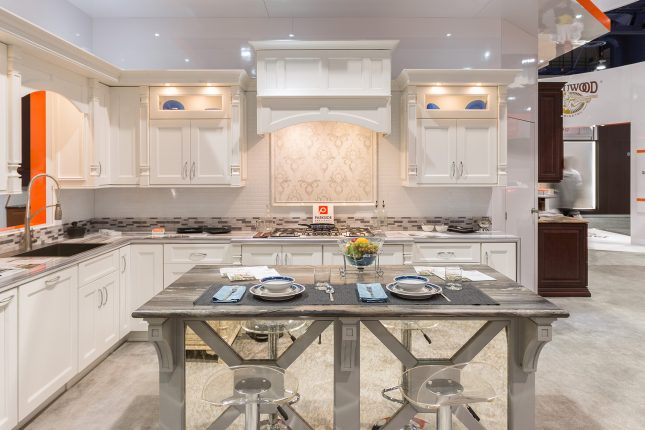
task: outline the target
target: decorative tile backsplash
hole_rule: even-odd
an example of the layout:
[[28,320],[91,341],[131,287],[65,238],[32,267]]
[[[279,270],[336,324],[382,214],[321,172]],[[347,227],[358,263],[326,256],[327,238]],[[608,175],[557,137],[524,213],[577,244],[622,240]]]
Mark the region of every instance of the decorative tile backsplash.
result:
[[373,204],[376,199],[376,136],[374,132],[366,128],[347,123],[328,121],[324,122],[311,122],[285,127],[271,134],[271,180],[273,201],[273,205],[283,205],[326,202],[335,203]]
[[[95,218],[87,220],[78,221],[78,225],[87,228],[87,234],[96,233],[100,229],[109,229],[127,232],[147,232],[156,227],[165,227],[168,232],[174,231],[177,227],[200,226],[230,226],[235,231],[253,231],[261,217],[234,218],[212,217],[155,217],[143,218]],[[414,231],[421,230],[421,224],[440,223],[477,227],[477,220],[481,217],[388,217],[388,230]],[[64,231],[70,226],[69,222],[65,224],[43,228],[32,229],[33,244],[37,246],[65,239]],[[348,227],[367,226],[372,228],[376,227],[376,218],[368,217],[337,217],[335,221],[337,226],[341,228]],[[19,247],[23,232],[20,230],[0,236],[0,254],[15,251]],[[310,223],[312,219],[296,217],[272,217],[276,227],[297,227],[299,223]]]

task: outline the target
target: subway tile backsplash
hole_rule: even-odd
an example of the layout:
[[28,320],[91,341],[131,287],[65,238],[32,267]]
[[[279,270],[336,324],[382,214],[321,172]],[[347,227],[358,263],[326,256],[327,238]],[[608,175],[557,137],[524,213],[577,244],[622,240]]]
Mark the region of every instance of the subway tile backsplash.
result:
[[[230,225],[234,231],[253,231],[261,217],[143,217],[139,218],[127,217],[125,218],[95,218],[78,221],[78,225],[87,228],[87,233],[94,233],[101,229],[109,229],[127,232],[144,232],[156,227],[165,227],[168,232],[174,231],[177,227],[192,226],[217,226]],[[410,231],[421,230],[421,224],[439,223],[478,227],[476,224],[480,217],[388,217],[388,229]],[[34,246],[38,246],[65,239],[65,230],[70,226],[69,222],[64,224],[40,229],[34,229],[32,234]],[[335,220],[338,227],[370,226],[375,229],[376,223],[376,218],[370,217],[337,216]],[[22,236],[22,230],[0,236],[0,254],[15,251],[19,247]],[[298,223],[308,223],[312,220],[299,217],[274,217],[273,221],[277,227],[297,227]]]

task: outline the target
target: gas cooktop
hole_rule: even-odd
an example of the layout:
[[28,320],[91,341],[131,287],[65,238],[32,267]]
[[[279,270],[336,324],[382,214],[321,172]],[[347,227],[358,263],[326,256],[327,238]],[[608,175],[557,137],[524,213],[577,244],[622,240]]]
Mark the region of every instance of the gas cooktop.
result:
[[280,227],[272,230],[271,237],[349,237],[370,236],[374,235],[369,228],[362,227],[334,228],[330,230],[323,231],[307,228],[293,227],[295,228]]

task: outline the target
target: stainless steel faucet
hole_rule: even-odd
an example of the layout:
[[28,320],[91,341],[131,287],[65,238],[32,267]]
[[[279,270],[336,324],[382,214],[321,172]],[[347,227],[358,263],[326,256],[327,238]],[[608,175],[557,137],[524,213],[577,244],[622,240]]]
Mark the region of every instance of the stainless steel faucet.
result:
[[[44,210],[49,207],[55,207],[54,216],[55,220],[62,220],[62,209],[60,203],[60,184],[54,176],[46,173],[41,173],[33,176],[31,179],[28,186],[24,225],[24,232],[22,240],[22,246],[23,250],[28,251],[32,249],[32,238],[30,225],[33,217]],[[51,205],[47,205],[37,210],[32,214],[30,214],[30,201],[32,185],[35,181],[42,177],[49,177],[56,183],[55,196],[56,203]]]

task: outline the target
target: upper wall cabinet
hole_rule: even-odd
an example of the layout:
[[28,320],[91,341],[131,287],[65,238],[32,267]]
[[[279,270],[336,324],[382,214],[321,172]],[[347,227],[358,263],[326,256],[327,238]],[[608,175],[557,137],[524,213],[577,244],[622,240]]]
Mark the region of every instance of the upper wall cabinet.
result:
[[560,182],[563,178],[564,157],[563,126],[563,118],[562,114],[563,96],[562,89],[565,83],[563,82],[538,82],[538,182]]
[[7,178],[9,169],[7,164],[9,147],[8,142],[9,135],[8,130],[8,108],[7,67],[7,49],[6,45],[0,43],[0,193],[1,193],[7,190]]
[[405,186],[485,186],[506,185],[506,86],[512,82],[519,71],[515,70],[403,70],[396,82],[397,87],[402,90],[401,107],[401,135],[402,181]]
[[384,133],[390,133],[391,54],[398,41],[278,41],[249,42],[256,49],[257,67],[257,89],[258,133],[262,134],[299,123],[315,121],[334,121],[351,123]]
[[110,185],[135,185],[139,183],[139,163],[140,107],[141,91],[139,87],[111,87],[110,92],[110,105],[109,120],[110,126],[109,137],[110,141],[109,150],[109,167]]

